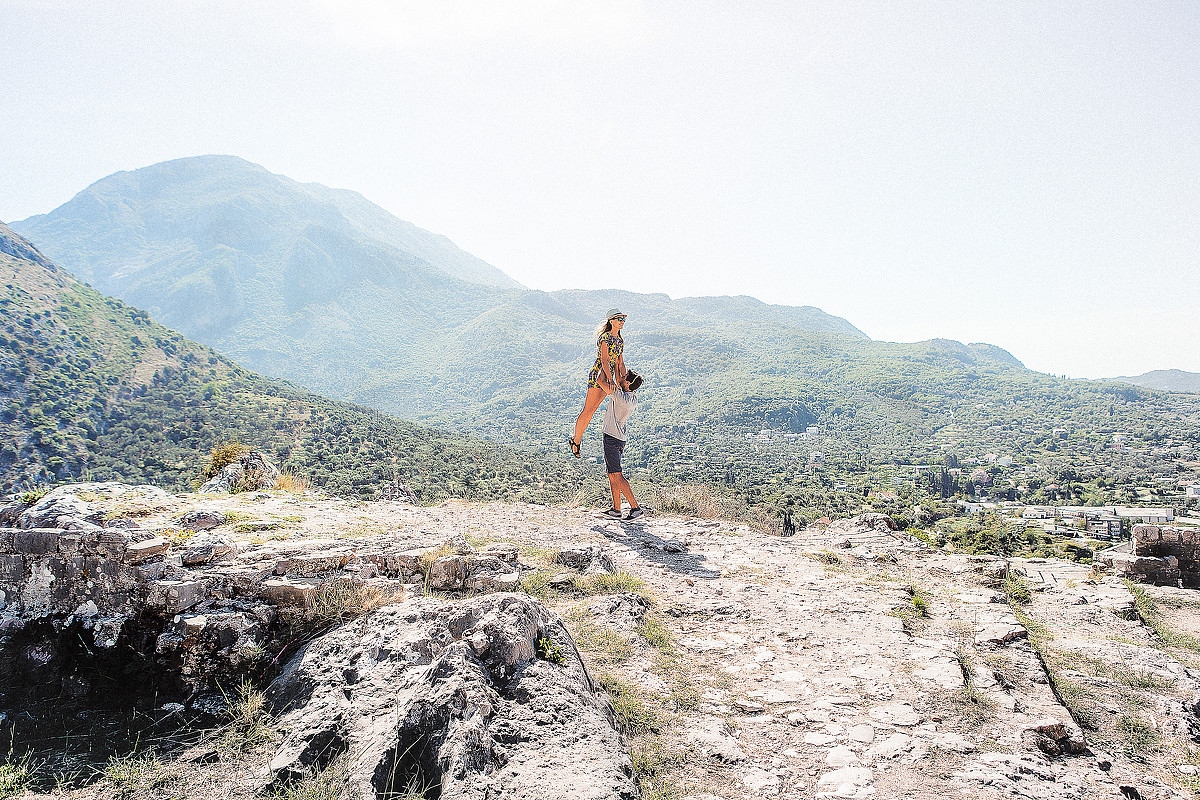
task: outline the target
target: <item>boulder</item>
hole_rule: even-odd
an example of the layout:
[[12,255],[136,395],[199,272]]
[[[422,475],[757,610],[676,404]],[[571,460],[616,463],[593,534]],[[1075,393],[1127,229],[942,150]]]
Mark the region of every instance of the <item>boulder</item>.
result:
[[196,509],[185,514],[177,520],[177,524],[183,528],[194,531],[203,531],[226,524],[227,518],[225,514],[219,511],[214,510]]
[[228,537],[216,534],[202,533],[188,539],[181,557],[183,566],[197,566],[226,559],[237,554],[238,550],[236,543]]
[[1053,757],[1065,754],[1079,754],[1087,751],[1087,743],[1082,731],[1075,723],[1052,719],[1037,721],[1022,732],[1022,741],[1029,746],[1037,748],[1048,755]]
[[615,572],[615,568],[610,558],[600,545],[590,544],[561,549],[557,554],[556,563],[563,566],[580,571],[585,574],[590,574],[606,572],[611,573]]
[[260,451],[250,451],[224,467],[218,473],[203,484],[197,491],[202,494],[215,494],[272,489],[280,475],[279,470]]
[[[371,797],[438,788],[441,796],[472,800],[499,797],[557,800],[567,797],[589,800],[632,800],[639,795],[630,759],[615,728],[608,701],[597,691],[561,623],[537,601],[523,595],[493,594],[454,603],[427,596],[380,609],[361,620],[341,626],[305,646],[286,666],[266,693],[286,735],[269,766],[279,786],[318,770],[344,752],[353,752],[348,777],[351,791]],[[554,643],[555,663],[540,657],[543,639]]]

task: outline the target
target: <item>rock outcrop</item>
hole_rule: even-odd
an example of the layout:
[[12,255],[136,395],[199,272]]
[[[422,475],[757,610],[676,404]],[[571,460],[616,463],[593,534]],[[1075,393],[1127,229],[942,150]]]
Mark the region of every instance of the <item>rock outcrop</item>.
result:
[[340,757],[350,758],[350,785],[365,797],[428,791],[436,787],[442,797],[487,798],[630,800],[638,796],[631,763],[613,723],[612,712],[602,694],[598,693],[564,626],[539,603],[526,595],[493,594],[458,603],[432,598],[411,599],[346,624],[311,643],[288,664],[267,694],[280,711],[285,738],[270,766],[276,780],[283,783],[304,777]]
[[272,488],[280,475],[279,469],[267,459],[263,452],[251,451],[240,456],[231,463],[226,465],[214,476],[205,482],[197,491],[203,494],[217,494],[238,491],[252,491]]

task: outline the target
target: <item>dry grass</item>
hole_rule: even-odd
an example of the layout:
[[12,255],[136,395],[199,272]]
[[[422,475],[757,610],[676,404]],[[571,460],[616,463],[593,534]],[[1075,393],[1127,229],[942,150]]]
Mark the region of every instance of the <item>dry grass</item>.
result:
[[153,749],[121,757],[112,756],[103,772],[103,782],[111,792],[107,796],[115,800],[134,800],[148,796],[171,781],[172,777],[165,764]]
[[231,720],[221,730],[218,741],[219,749],[229,754],[240,754],[254,749],[260,745],[271,741],[276,737],[267,712],[265,694],[256,690],[248,680],[243,680],[233,696],[226,696],[227,712]]
[[349,578],[342,578],[322,584],[309,596],[304,615],[307,621],[320,625],[339,622],[369,613],[381,607],[399,602],[404,598],[403,590],[389,592],[374,586],[367,585],[358,580]]
[[14,759],[10,752],[9,759],[4,764],[0,765],[0,800],[7,800],[18,797],[25,792],[32,778],[32,772],[29,755]]
[[629,636],[608,626],[598,624],[590,619],[590,613],[586,607],[581,605],[568,610],[564,617],[577,647],[587,655],[589,660],[599,665],[620,664],[627,662],[633,655],[635,651],[634,643]]
[[274,485],[273,489],[297,495],[302,495],[312,488],[307,478],[290,471],[281,472]]

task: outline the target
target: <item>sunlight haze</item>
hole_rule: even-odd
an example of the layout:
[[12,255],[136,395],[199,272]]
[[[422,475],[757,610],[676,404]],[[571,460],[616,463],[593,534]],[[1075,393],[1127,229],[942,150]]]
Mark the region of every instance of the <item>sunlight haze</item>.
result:
[[746,294],[777,304],[812,305],[845,318],[873,338],[906,342],[938,337],[1000,345],[1036,370],[1079,377],[1130,375],[1168,367],[1200,372],[1200,8],[1191,3],[871,3],[459,2],[159,0],[155,2],[0,1],[0,73],[7,109],[0,122],[0,221],[47,213],[105,175],[187,155],[234,154],[291,178],[354,190],[403,219],[444,236],[532,289],[616,288],[681,296]]

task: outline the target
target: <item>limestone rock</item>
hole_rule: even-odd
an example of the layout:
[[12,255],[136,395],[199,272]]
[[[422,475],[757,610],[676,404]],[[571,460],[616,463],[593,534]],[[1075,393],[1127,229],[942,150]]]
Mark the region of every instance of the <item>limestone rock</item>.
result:
[[727,763],[740,763],[747,760],[747,756],[736,740],[730,733],[726,725],[719,719],[707,718],[696,724],[689,725],[687,731],[687,739],[702,753]]
[[184,566],[195,566],[223,560],[237,554],[237,546],[235,541],[228,537],[216,534],[202,533],[187,539],[184,551],[181,555],[181,561]]
[[227,518],[225,514],[219,511],[213,510],[198,509],[186,513],[177,520],[177,524],[181,527],[189,530],[198,531],[206,530],[226,524]]
[[557,554],[556,563],[569,568],[588,574],[607,572],[612,573],[616,571],[610,558],[599,545],[592,544],[561,549]]
[[1051,756],[1056,756],[1068,753],[1077,754],[1087,751],[1087,743],[1082,731],[1076,724],[1053,719],[1039,721],[1025,729],[1022,734],[1022,741],[1034,746]]
[[[569,797],[585,800],[632,800],[638,796],[632,765],[623,747],[606,700],[598,693],[559,621],[535,600],[521,595],[492,594],[455,603],[427,597],[377,610],[364,619],[343,625],[306,646],[284,669],[267,693],[288,733],[270,764],[276,783],[285,784],[348,750],[354,753],[349,779],[352,789],[372,798],[396,787],[440,787],[441,795],[465,800],[502,797],[548,800]],[[538,639],[550,638],[563,652],[562,664],[536,658]]]
[[902,727],[913,727],[920,723],[921,718],[908,703],[893,703],[872,708],[867,712],[870,718],[879,722],[892,724]]
[[254,491],[272,488],[279,477],[279,470],[260,451],[250,451],[221,469],[219,473],[204,483],[197,491],[201,494],[222,494],[237,491]]

